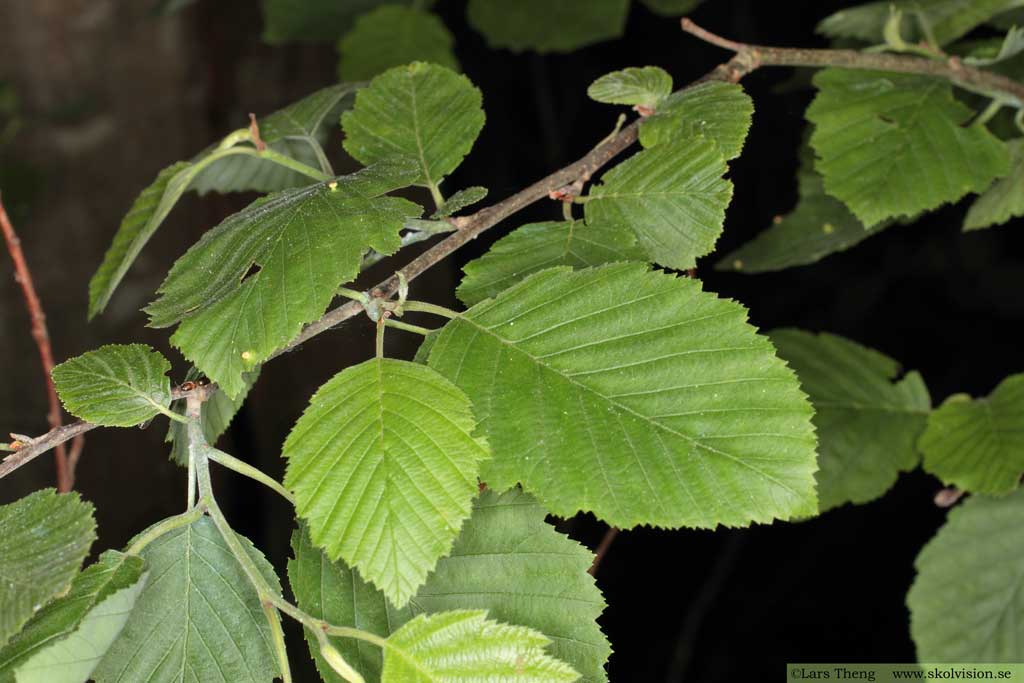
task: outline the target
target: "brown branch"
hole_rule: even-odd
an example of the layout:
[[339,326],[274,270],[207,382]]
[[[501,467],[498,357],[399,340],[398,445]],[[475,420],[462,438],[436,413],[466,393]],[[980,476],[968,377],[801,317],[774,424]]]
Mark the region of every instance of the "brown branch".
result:
[[[43,308],[34,286],[30,270],[21,247],[20,241],[0,197],[0,224],[15,270],[15,280],[20,285],[31,321],[31,333],[38,349],[44,375],[49,407],[47,418],[52,430],[60,428],[62,423],[61,407],[51,375],[54,365],[53,354]],[[56,446],[55,455],[57,487],[60,492],[67,492],[72,489],[74,481],[74,469],[62,441]],[[73,447],[76,462],[80,455],[82,446],[80,432]]]
[[613,526],[608,529],[594,552],[594,558],[591,567],[587,570],[590,575],[594,576],[615,539],[620,532],[619,528]]
[[999,74],[965,65],[956,57],[934,59],[885,53],[873,53],[841,49],[785,48],[742,43],[724,38],[704,29],[686,17],[680,22],[684,31],[706,42],[736,53],[736,58],[749,72],[762,66],[831,67],[916,74],[942,78],[959,87],[991,97],[999,97],[1012,102],[1015,107],[1024,107],[1024,84]]

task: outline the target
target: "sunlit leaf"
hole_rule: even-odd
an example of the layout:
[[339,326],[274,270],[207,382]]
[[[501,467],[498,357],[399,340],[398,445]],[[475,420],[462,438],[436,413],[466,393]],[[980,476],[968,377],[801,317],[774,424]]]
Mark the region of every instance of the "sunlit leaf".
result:
[[688,141],[697,136],[703,136],[715,143],[727,161],[739,156],[751,125],[754,108],[752,100],[738,84],[714,81],[687,88],[672,94],[659,104],[655,113],[641,121],[639,139],[644,148],[674,141]]
[[588,87],[587,93],[590,98],[600,102],[615,104],[634,105],[654,110],[672,91],[672,77],[660,67],[647,66],[649,67],[632,67],[601,76]]

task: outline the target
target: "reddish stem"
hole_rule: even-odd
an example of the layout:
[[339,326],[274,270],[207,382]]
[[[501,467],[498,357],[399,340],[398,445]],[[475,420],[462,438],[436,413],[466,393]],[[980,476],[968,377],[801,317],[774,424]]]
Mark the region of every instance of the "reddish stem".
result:
[[[31,321],[31,333],[38,349],[44,373],[49,406],[47,418],[52,430],[62,425],[61,407],[51,375],[54,363],[50,339],[45,321],[45,314],[33,283],[32,277],[19,240],[1,199],[0,200],[0,228],[3,232],[7,247],[14,264],[16,282],[20,285]],[[74,478],[74,466],[70,461],[65,444],[58,444],[55,449],[57,487],[60,492],[68,492],[73,488]],[[76,463],[82,451],[83,437],[80,433],[71,445],[71,457]]]
[[604,557],[607,553],[613,542],[619,533],[620,529],[614,526],[609,527],[595,551],[595,556],[592,564],[588,571],[592,576],[596,574],[598,568]]

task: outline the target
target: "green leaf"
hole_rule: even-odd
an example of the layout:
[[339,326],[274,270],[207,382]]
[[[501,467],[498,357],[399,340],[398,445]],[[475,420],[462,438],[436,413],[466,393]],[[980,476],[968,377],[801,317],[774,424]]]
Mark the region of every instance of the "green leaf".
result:
[[482,201],[488,194],[487,188],[479,186],[472,186],[458,191],[446,199],[443,203],[435,212],[431,218],[437,219],[449,217],[470,206]]
[[166,374],[171,368],[169,361],[157,351],[144,344],[107,345],[68,360],[53,368],[52,375],[58,395],[68,412],[79,418],[101,426],[128,427],[142,423],[161,413],[167,413],[172,399],[170,382]]
[[342,558],[383,591],[396,606],[404,606],[442,555],[447,554],[464,520],[470,515],[480,462],[489,456],[486,443],[472,435],[476,426],[469,401],[460,390],[427,366],[390,359],[374,359],[342,371],[319,389],[285,443],[283,456],[289,461],[284,484],[296,493],[296,512],[309,523],[312,540],[333,559]]
[[336,0],[262,0],[264,24],[263,38],[267,43],[276,44],[294,41],[308,42],[329,41],[336,40],[350,28],[356,17],[379,6],[387,4],[411,4],[406,0],[345,0],[341,3]]
[[752,100],[738,84],[713,81],[684,89],[667,97],[658,107],[656,113],[643,119],[640,125],[639,139],[644,148],[679,140],[688,141],[697,136],[701,135],[716,143],[726,161],[739,156],[751,124],[754,109]]
[[1024,373],[1007,377],[988,397],[972,400],[965,394],[953,395],[931,414],[919,444],[924,456],[923,468],[938,477],[945,483],[973,493],[1004,494],[1017,489],[1024,469]]
[[[594,555],[544,522],[546,512],[529,496],[515,490],[500,495],[488,490],[481,494],[450,555],[439,560],[437,567],[405,609],[397,610],[378,592],[340,562],[332,562],[309,542],[308,535],[298,530],[292,540],[296,559],[289,563],[289,578],[301,608],[332,623],[354,624],[359,628],[385,637],[416,614],[465,609],[486,609],[493,619],[538,630],[551,639],[551,653],[580,671],[588,683],[606,681],[604,666],[612,648],[596,623],[605,603],[588,571]],[[331,641],[370,682],[380,679],[381,650],[349,639],[335,638]],[[342,683],[341,679],[317,663],[323,677],[332,683]],[[311,653],[319,661],[319,644],[307,635]]]
[[525,627],[502,624],[488,619],[486,611],[471,611],[467,610],[417,616],[389,637],[384,652],[382,683],[439,683],[457,680],[466,683],[486,683],[499,680],[513,680],[531,683],[573,682],[579,679],[579,674],[566,664],[546,654],[544,648],[549,642],[542,634]]
[[105,254],[102,264],[90,280],[88,317],[92,319],[104,310],[116,288],[142,249],[184,192],[191,178],[181,181],[192,165],[188,162],[177,162],[161,171],[153,183],[140,193],[123,219],[110,247]]
[[[352,105],[355,93],[362,84],[341,83],[321,89],[273,113],[258,119],[261,140],[272,150],[317,169],[329,168],[322,148],[343,110]],[[199,171],[189,188],[203,195],[210,192],[272,192],[308,185],[310,180],[307,176],[263,158],[234,154],[213,161]],[[194,159],[192,163],[201,163],[212,150],[208,149]]]
[[[270,683],[278,674],[269,625],[263,612],[258,596],[211,519],[204,517],[188,526],[173,530],[147,545],[141,553],[150,577],[139,596],[127,623],[93,675],[98,683],[112,683],[116,681],[145,681],[149,683],[219,680],[235,683]],[[271,565],[247,540],[238,536],[265,579],[275,590],[280,591],[279,583]]]
[[394,159],[374,165],[352,175],[300,189],[285,191],[255,202],[209,232],[176,262],[160,289],[161,297],[147,308],[153,326],[162,327],[183,320],[171,342],[233,400],[246,388],[243,376],[293,339],[305,324],[323,315],[339,286],[358,275],[363,253],[370,247],[387,255],[401,248],[399,233],[407,217],[419,217],[420,207],[404,199],[379,196],[385,192],[408,184],[418,172],[409,160]]
[[977,50],[986,54],[974,54],[974,50],[967,56],[963,57],[962,61],[968,65],[986,67],[1008,60],[1024,51],[1024,30],[1015,25],[1010,27],[1002,40],[986,41],[991,45],[991,49]]
[[924,662],[1020,662],[1024,657],[1024,558],[1018,550],[1024,542],[1024,492],[1018,491],[1009,496],[996,499],[974,495],[950,512],[947,522],[922,550],[915,561],[917,575],[907,597],[911,617],[910,630],[917,649],[918,660]]
[[772,272],[795,266],[814,263],[831,254],[843,251],[890,226],[892,222],[884,221],[868,229],[841,202],[825,193],[821,176],[813,170],[813,152],[808,145],[801,149],[801,167],[798,172],[799,202],[789,214],[776,218],[772,225],[736,250],[721,258],[716,264],[716,269],[752,273]]
[[[244,402],[249,392],[259,377],[259,368],[243,374],[244,390],[234,400],[218,389],[201,405],[200,416],[205,442],[212,445],[227,429]],[[172,443],[170,458],[179,465],[187,467],[188,459],[187,425],[172,420],[165,441]],[[196,381],[203,377],[202,373],[193,367],[187,372],[186,381]],[[178,401],[173,409],[176,413],[184,415],[186,406],[183,401]]]
[[[396,608],[378,591],[340,561],[333,562],[313,544],[304,525],[293,533],[291,542],[294,558],[289,560],[287,568],[289,581],[299,607],[314,617],[335,624],[344,624],[385,637],[395,628],[412,617],[409,605],[401,609]],[[347,661],[371,683],[379,681],[383,655],[379,647],[356,639],[332,637],[331,642]],[[323,661],[317,639],[307,631],[304,635],[321,677],[327,683],[347,683]]]
[[76,493],[58,494],[52,489],[43,489],[9,504],[0,506],[0,575],[0,646],[4,645],[35,614],[52,598],[68,590],[96,536],[92,505],[82,501]]
[[653,110],[672,93],[673,78],[660,67],[646,66],[648,67],[632,67],[609,73],[595,80],[588,88],[587,93],[590,98],[602,103],[633,105]]
[[824,19],[817,27],[818,32],[833,38],[853,38],[872,43],[884,43],[883,29],[890,16],[890,8],[901,12],[900,32],[903,38],[911,43],[927,39],[924,26],[928,26],[938,45],[944,45],[964,35],[999,13],[1021,5],[1020,0],[880,0],[841,10]]
[[894,484],[900,472],[912,470],[920,460],[915,442],[924,430],[930,408],[930,396],[918,372],[910,372],[896,382],[901,367],[892,359],[844,338],[829,334],[815,334],[793,329],[772,331],[770,337],[779,354],[796,372],[815,409],[814,422],[818,438],[819,470],[816,474],[820,511],[825,511],[848,502],[865,503],[882,495]]
[[814,491],[815,447],[810,406],[793,373],[776,357],[770,342],[746,323],[746,309],[702,291],[699,281],[649,271],[645,265],[624,263],[573,272],[557,267],[535,274],[497,297],[478,304],[443,328],[430,354],[430,364],[468,393],[494,452],[480,477],[498,491],[520,482],[554,514],[567,517],[588,510],[615,526],[731,526],[811,515],[818,510]]
[[630,0],[519,0],[513,3],[502,0],[470,0],[467,9],[468,20],[475,29],[483,34],[489,45],[494,48],[507,48],[513,51],[533,50],[539,52],[569,52],[591,44],[618,37],[623,33]]
[[950,85],[944,80],[914,75],[827,69],[813,77],[819,91],[806,116],[816,127],[810,141],[818,156],[817,170],[824,176],[825,191],[843,201],[869,228],[885,218],[913,215],[986,189],[994,179],[1009,172],[1009,156],[1005,145],[980,125],[962,125],[974,114],[969,108],[953,99]]
[[1019,138],[1006,143],[1011,155],[1011,169],[1009,175],[997,181],[974,202],[968,211],[963,225],[964,231],[979,229],[1005,223],[1012,218],[1024,216],[1024,138]]
[[[253,148],[245,144],[222,150],[215,145],[207,149],[190,162],[178,162],[162,171],[154,182],[141,193],[123,220],[101,265],[90,281],[89,318],[93,317],[104,310],[115,290],[141,251],[185,192],[191,189],[203,194],[207,192],[254,191],[267,192],[307,184],[308,178],[292,170],[251,154]],[[349,95],[354,92],[356,86],[342,84],[323,89],[260,121],[261,138],[270,149],[314,167],[320,168],[321,143],[326,136],[325,119],[335,120]]]
[[465,275],[456,292],[460,300],[470,306],[492,297],[531,274],[552,266],[565,265],[576,267],[596,266],[618,261],[643,261],[647,257],[637,245],[635,235],[627,228],[617,225],[585,225],[583,221],[560,221],[524,225],[496,242],[485,255],[467,264],[464,268]]
[[436,186],[459,165],[470,150],[484,123],[481,93],[467,78],[441,66],[419,62],[407,66],[397,67],[377,76],[370,85],[357,94],[354,108],[344,113],[341,120],[345,135],[344,147],[355,159],[369,165],[398,153],[417,159],[421,175],[416,182],[429,187]]
[[440,19],[433,14],[420,8],[389,5],[380,7],[358,18],[353,29],[346,34],[339,43],[340,60],[339,74],[342,79],[352,81],[367,80],[388,69],[417,61],[431,62],[457,71],[460,67],[453,51],[453,37]]
[[591,188],[584,208],[588,225],[621,225],[631,227],[650,260],[672,268],[685,269],[693,267],[697,258],[711,252],[722,230],[726,208],[732,196],[732,184],[721,176],[727,171],[725,161],[715,143],[703,137],[666,143],[638,153],[605,173],[601,183]]
[[666,16],[681,16],[691,11],[701,4],[704,0],[640,0],[651,12]]
[[0,653],[0,681],[5,675],[14,674],[18,683],[84,683],[121,630],[144,583],[142,558],[107,550],[98,561],[76,576],[68,593],[45,606]]

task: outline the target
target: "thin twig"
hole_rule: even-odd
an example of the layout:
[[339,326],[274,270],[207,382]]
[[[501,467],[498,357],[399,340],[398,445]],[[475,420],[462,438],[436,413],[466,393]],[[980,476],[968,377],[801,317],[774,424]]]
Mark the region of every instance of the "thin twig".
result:
[[607,530],[599,544],[595,550],[595,555],[591,566],[588,570],[588,573],[594,576],[612,544],[619,533],[620,529],[613,526]]
[[[61,405],[51,375],[54,365],[53,355],[43,307],[35,289],[30,269],[24,256],[19,239],[0,197],[0,228],[3,232],[7,247],[14,264],[16,281],[20,285],[31,322],[31,333],[38,349],[44,375],[49,407],[47,418],[52,430],[61,427],[62,423]],[[61,441],[56,445],[55,454],[57,487],[60,492],[69,492],[74,486],[74,466],[64,445]],[[76,464],[82,449],[82,433],[80,432],[73,437],[77,440],[72,445],[72,453]]]
[[762,66],[833,67],[926,75],[945,79],[956,86],[991,97],[997,97],[1019,108],[1024,107],[1024,85],[1000,74],[968,66],[956,57],[933,59],[887,53],[873,53],[842,49],[818,49],[777,47],[748,44],[726,39],[699,26],[686,17],[680,22],[684,31],[706,42],[736,53],[739,62],[744,65],[743,75]]

